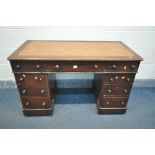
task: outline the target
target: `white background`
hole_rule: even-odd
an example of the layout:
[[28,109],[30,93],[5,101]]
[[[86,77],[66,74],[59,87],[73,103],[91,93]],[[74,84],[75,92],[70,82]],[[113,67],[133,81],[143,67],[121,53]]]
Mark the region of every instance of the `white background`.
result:
[[[122,0],[110,0],[106,1],[102,0],[55,0],[33,1],[25,0],[27,1],[15,0],[7,0],[3,1],[0,1],[0,23],[3,27],[7,25],[14,26],[28,26],[26,25],[40,26],[104,26],[151,26],[155,25],[154,17],[155,13],[154,8],[155,5],[153,0],[132,0],[128,1]],[[40,155],[44,154],[68,154],[66,155],[81,154],[122,154],[154,154],[154,146],[155,134],[154,130],[0,130],[0,148],[1,154],[40,154]],[[145,39],[148,42],[154,42],[153,38],[151,39],[148,31]],[[152,50],[151,57],[145,59],[154,61],[154,54]],[[129,44],[130,44],[135,48],[137,48],[136,43],[135,45],[130,38]],[[137,49],[137,52],[147,55],[144,51]],[[18,37],[14,37],[14,41],[18,40]],[[154,48],[154,43],[151,43],[152,49]],[[149,44],[145,44],[145,51]],[[140,37],[143,41],[143,36]],[[143,76],[146,76],[143,72]],[[21,43],[18,42],[16,45]]]

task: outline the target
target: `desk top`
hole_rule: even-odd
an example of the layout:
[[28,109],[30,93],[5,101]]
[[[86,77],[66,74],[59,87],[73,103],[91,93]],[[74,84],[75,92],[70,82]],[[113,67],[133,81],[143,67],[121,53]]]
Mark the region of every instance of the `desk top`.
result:
[[139,61],[143,60],[141,57],[123,43],[119,41],[48,41],[30,40],[28,41],[27,41],[21,46],[11,55],[8,58],[8,60],[50,60],[73,61],[71,60],[80,61],[117,61]]

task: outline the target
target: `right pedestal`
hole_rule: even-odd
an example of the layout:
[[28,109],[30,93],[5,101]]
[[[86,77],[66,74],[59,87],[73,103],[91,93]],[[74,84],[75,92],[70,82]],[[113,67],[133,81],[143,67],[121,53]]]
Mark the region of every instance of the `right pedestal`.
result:
[[126,112],[127,108],[128,99],[129,97],[133,82],[135,77],[135,73],[103,73],[105,74],[98,73],[97,75],[96,73],[94,78],[96,101],[98,114],[123,114]]

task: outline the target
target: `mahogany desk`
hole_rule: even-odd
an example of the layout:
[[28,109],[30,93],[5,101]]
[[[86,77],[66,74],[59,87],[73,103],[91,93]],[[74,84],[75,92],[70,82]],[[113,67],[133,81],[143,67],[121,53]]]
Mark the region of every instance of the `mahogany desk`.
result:
[[[20,95],[23,107],[23,113],[28,116],[43,115],[51,115],[53,111],[54,107],[54,100],[56,84],[55,73],[62,72],[72,72],[76,73],[85,72],[94,72],[94,87],[96,99],[97,110],[99,114],[122,114],[126,112],[127,108],[127,104],[130,93],[134,79],[140,63],[143,59],[137,54],[123,43],[118,41],[27,41],[20,47],[11,55],[8,58],[11,64],[13,72],[15,76],[16,81]],[[49,83],[48,74],[52,72],[52,87]]]

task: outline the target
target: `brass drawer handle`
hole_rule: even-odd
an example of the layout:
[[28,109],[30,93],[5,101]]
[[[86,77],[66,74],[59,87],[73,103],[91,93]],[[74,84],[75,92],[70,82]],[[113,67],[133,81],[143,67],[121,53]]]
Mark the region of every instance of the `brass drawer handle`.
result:
[[19,69],[20,67],[19,63],[18,65],[17,63],[16,68]]
[[37,80],[39,79],[39,81],[43,81],[43,78],[42,77],[38,78],[37,76],[34,76],[34,79]]
[[36,64],[36,68],[39,69],[40,67],[39,63],[37,66]]
[[134,69],[137,67],[135,65],[131,65],[131,68]]
[[21,76],[25,78],[27,76],[25,74],[21,74],[23,75]]
[[111,93],[112,92],[109,88],[108,92]]
[[21,74],[23,75],[19,78],[19,81],[23,81],[24,79],[25,77],[26,79],[26,75],[25,74]]
[[41,77],[40,76],[39,81],[43,81],[43,78]]
[[112,69],[116,69],[116,65],[114,65],[113,64]]
[[28,102],[26,102],[25,106],[29,106],[31,104]]
[[43,101],[42,106],[45,107],[46,105],[45,101],[44,103]]
[[94,68],[97,69],[99,68],[98,65],[94,65]]
[[22,94],[26,94],[26,89],[23,89],[22,92]]
[[33,79],[38,80],[38,77],[36,76],[33,77],[35,78]]
[[55,65],[54,67],[55,69],[59,69],[60,68],[59,65]]
[[44,94],[45,92],[45,90],[43,88],[41,91],[41,94]]
[[19,81],[23,81],[24,79],[22,76],[19,80]]
[[123,90],[124,93],[128,93],[128,90],[126,89]]
[[129,82],[131,81],[130,78],[125,79]]
[[125,105],[125,102],[122,101],[121,104],[124,105]]
[[110,81],[113,82],[115,80],[112,78],[110,78]]
[[107,100],[106,103],[108,106],[110,104]]

